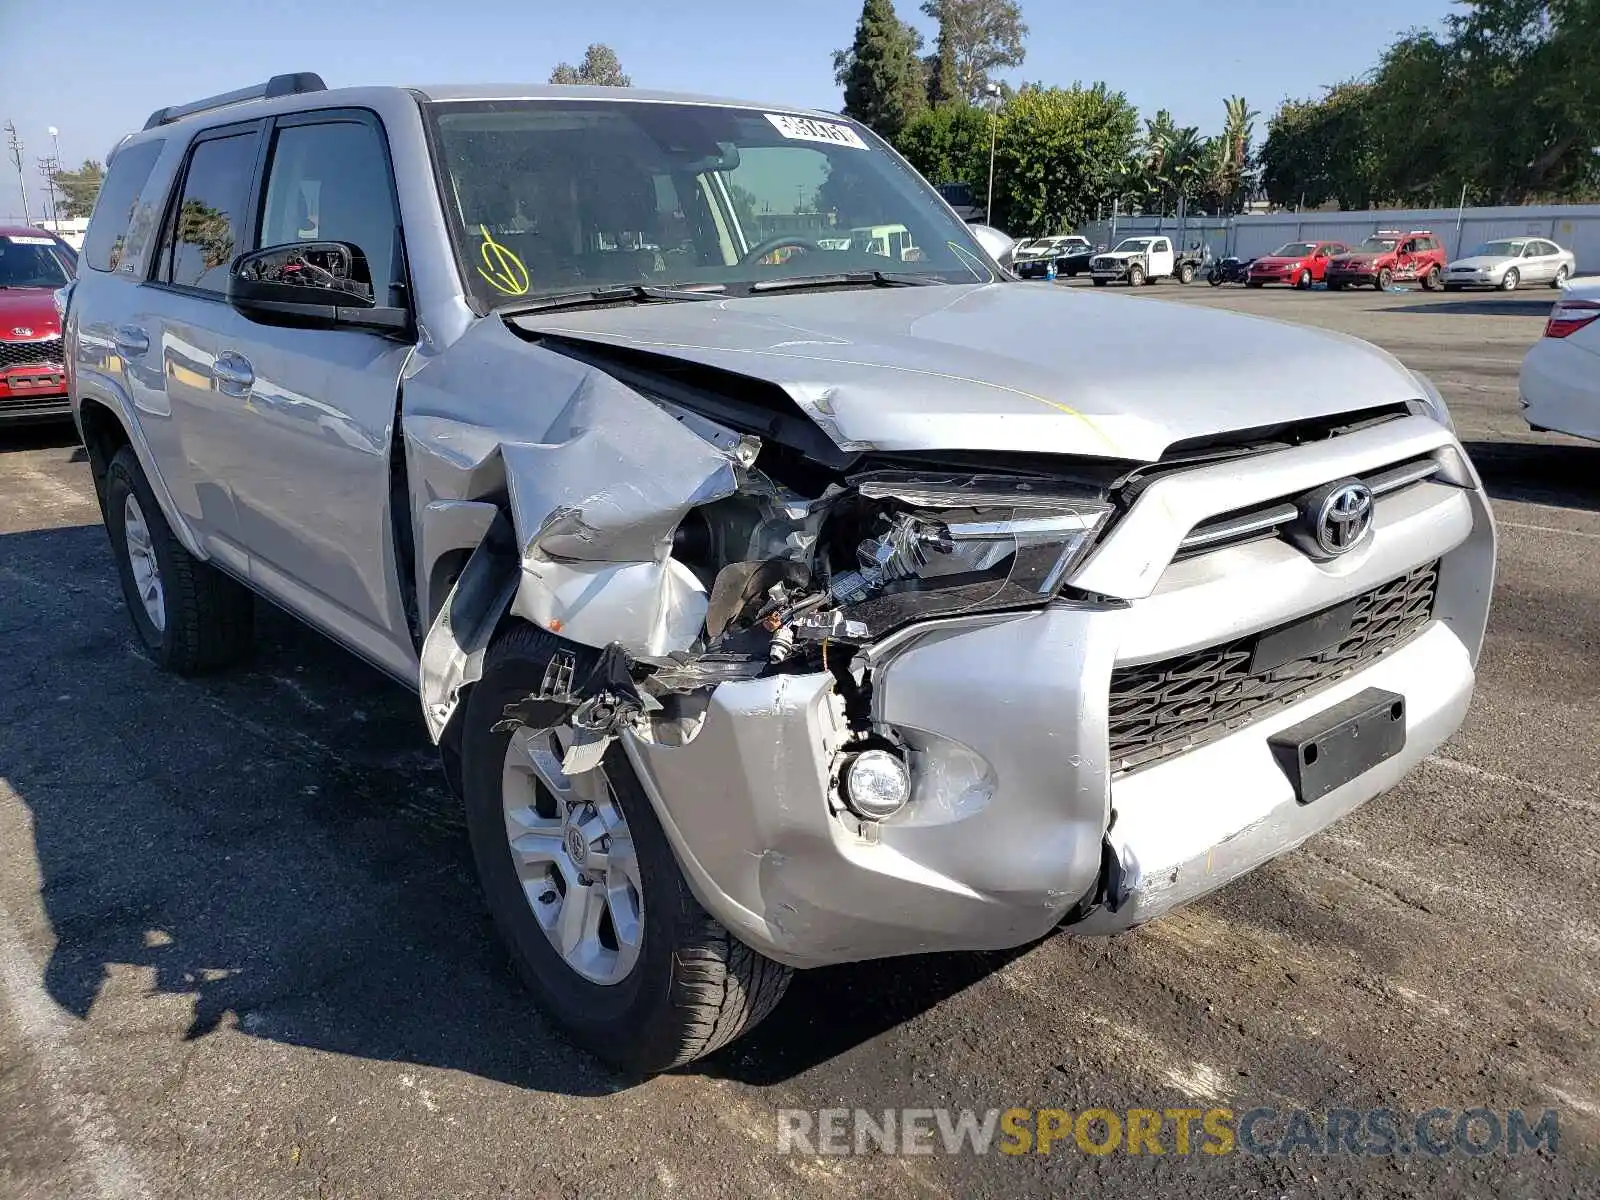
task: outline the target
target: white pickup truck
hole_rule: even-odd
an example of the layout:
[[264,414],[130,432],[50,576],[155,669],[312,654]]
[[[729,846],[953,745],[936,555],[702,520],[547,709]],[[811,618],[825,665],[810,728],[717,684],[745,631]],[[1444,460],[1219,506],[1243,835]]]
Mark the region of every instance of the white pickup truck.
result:
[[1172,277],[1185,284],[1193,280],[1199,270],[1199,259],[1194,252],[1175,252],[1171,239],[1165,236],[1126,237],[1111,251],[1095,256],[1090,262],[1090,271],[1095,287],[1103,286],[1115,280],[1125,280],[1131,286],[1139,286],[1164,277]]

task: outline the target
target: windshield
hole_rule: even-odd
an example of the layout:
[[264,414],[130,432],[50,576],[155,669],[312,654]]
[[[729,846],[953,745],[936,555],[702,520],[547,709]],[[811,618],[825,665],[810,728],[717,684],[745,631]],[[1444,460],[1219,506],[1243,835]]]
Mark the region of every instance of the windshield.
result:
[[1272,253],[1274,257],[1282,257],[1299,258],[1312,254],[1315,250],[1314,244],[1302,242],[1291,242],[1280,247]]
[[884,149],[875,136],[856,125],[732,107],[623,101],[527,100],[428,104],[444,204],[468,288],[486,308],[534,297],[620,285],[715,288],[739,294],[755,284],[797,276],[865,272],[932,277],[949,282],[992,281],[988,257],[927,184]]
[[1397,239],[1372,237],[1365,240],[1359,248],[1361,252],[1374,253],[1381,253],[1394,250],[1397,244]]
[[1135,252],[1147,250],[1151,244],[1152,239],[1144,238],[1129,238],[1119,242],[1112,253],[1127,252]]
[[1507,257],[1521,256],[1527,243],[1526,240],[1498,240],[1484,243],[1478,246],[1473,252],[1474,256]]
[[59,288],[71,281],[69,266],[52,238],[41,236],[19,236],[0,236],[0,287],[15,288]]

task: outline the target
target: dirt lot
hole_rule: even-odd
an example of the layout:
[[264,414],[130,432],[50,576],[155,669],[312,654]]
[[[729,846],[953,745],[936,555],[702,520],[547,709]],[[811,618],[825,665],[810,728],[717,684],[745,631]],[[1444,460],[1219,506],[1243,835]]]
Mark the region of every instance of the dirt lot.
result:
[[[1475,712],[1461,735],[1397,789],[1301,849],[1190,909],[1111,943],[1055,938],[1019,952],[856,965],[799,977],[780,1011],[755,1036],[691,1070],[641,1083],[606,1073],[551,1032],[514,982],[475,891],[461,822],[434,765],[413,699],[331,645],[269,613],[253,668],[196,684],[162,676],[134,649],[83,459],[67,432],[0,433],[0,1173],[0,1197],[952,1196],[1099,1195],[1596,1195],[1600,1147],[1600,447],[1529,433],[1518,418],[1515,373],[1549,306],[1549,293],[1502,297],[1254,292],[1163,284],[1142,296],[1270,314],[1370,338],[1436,378],[1494,495],[1503,540],[1496,600]],[[1082,1154],[1068,1138],[1048,1156],[816,1157],[776,1154],[777,1109],[832,1106],[1145,1108],[1557,1109],[1561,1136],[1555,1153],[1371,1157]]]

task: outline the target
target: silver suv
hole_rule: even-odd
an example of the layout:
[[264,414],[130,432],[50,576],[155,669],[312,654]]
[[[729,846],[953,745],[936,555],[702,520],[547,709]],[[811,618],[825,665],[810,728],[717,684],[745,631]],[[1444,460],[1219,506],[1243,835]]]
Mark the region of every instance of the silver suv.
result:
[[[1121,932],[1240,876],[1393,785],[1458,727],[1469,704],[1495,567],[1491,511],[1435,389],[1380,350],[1325,333],[1211,311],[1014,281],[929,186],[867,129],[832,114],[645,92],[553,87],[332,89],[299,75],[157,114],[115,149],[65,316],[71,394],[139,643],[180,673],[225,667],[248,652],[254,596],[262,595],[410,687],[464,809],[487,903],[537,999],[585,1046],[631,1069],[658,1070],[716,1049],[763,1018],[796,968],[919,952],[1011,947],[1048,934]],[[1281,362],[1308,367],[1286,387]]]

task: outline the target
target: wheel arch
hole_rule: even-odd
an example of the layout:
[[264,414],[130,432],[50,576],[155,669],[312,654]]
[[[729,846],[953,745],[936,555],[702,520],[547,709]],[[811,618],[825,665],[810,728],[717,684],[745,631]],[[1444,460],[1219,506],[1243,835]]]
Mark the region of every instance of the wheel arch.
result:
[[176,508],[161,472],[137,426],[126,414],[103,399],[85,397],[76,405],[75,420],[86,450],[98,501],[104,515],[104,494],[106,473],[115,454],[125,446],[131,448],[172,532],[186,551],[202,560],[210,559]]

